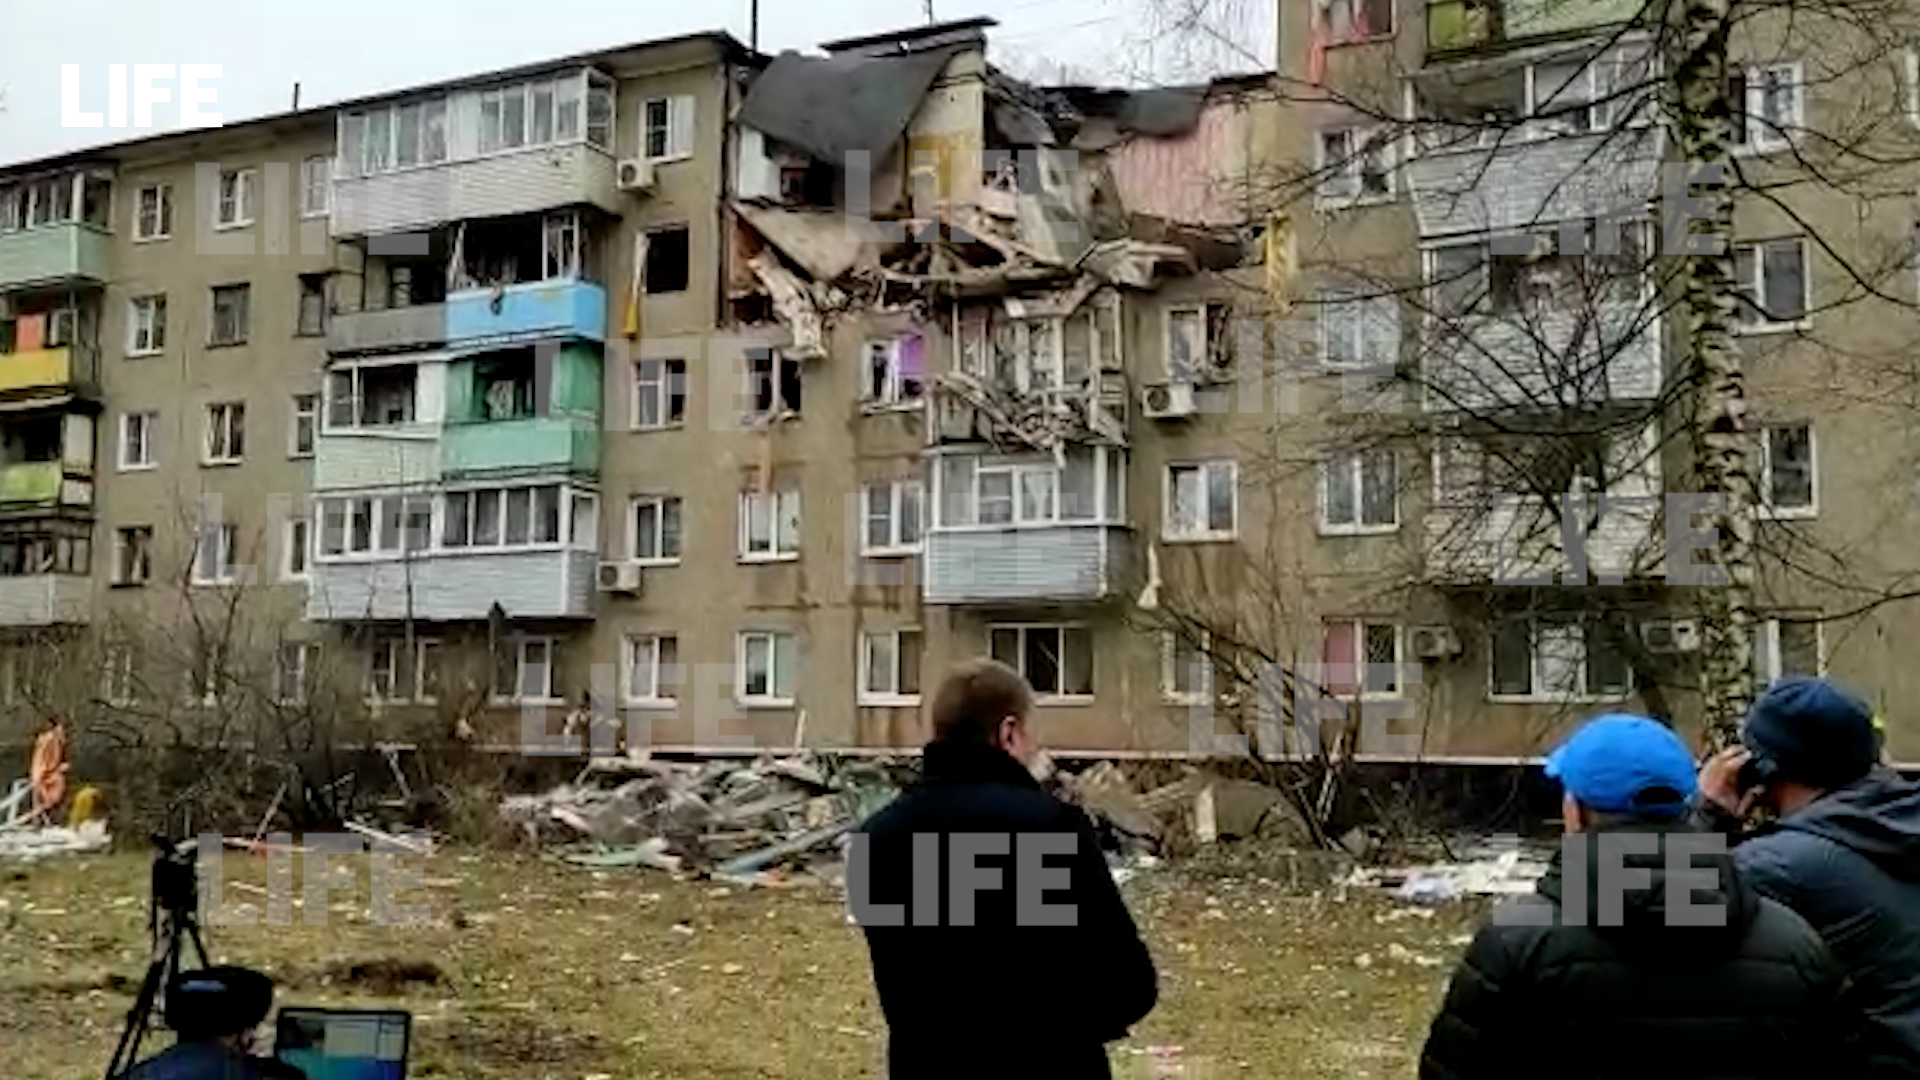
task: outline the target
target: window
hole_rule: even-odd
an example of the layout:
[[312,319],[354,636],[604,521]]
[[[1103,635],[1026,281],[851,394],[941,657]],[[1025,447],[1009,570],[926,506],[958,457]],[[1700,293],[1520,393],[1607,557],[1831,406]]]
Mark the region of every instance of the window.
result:
[[1206,636],[1203,631],[1200,640],[1171,631],[1162,632],[1162,695],[1168,702],[1183,704],[1197,704],[1208,700],[1211,694],[1213,673]]
[[369,700],[377,702],[397,702],[412,701],[429,704],[435,702],[439,685],[439,642],[431,639],[414,639],[411,657],[405,637],[376,639],[368,648],[365,693]]
[[1808,517],[1817,513],[1817,476],[1814,438],[1809,424],[1768,425],[1762,430],[1761,461],[1763,511],[1777,517]]
[[119,467],[123,472],[153,468],[156,464],[154,441],[157,427],[157,413],[150,411],[123,413],[120,428]]
[[752,706],[790,706],[794,703],[797,656],[797,639],[792,633],[754,631],[740,634],[738,641],[738,674],[737,696],[740,704]]
[[318,394],[298,394],[291,397],[291,422],[289,432],[289,458],[311,457],[314,453],[318,415]]
[[1177,464],[1168,466],[1163,537],[1169,540],[1220,540],[1233,538],[1237,530],[1237,464],[1231,460],[1192,464]]
[[776,350],[756,349],[747,353],[749,390],[753,414],[764,415],[779,412],[800,412],[802,399],[801,380],[801,361],[776,354]]
[[304,274],[299,277],[299,298],[296,329],[296,336],[314,336],[324,334],[328,304],[328,274]]
[[1093,693],[1093,655],[1091,630],[1083,627],[1051,626],[992,627],[990,634],[992,658],[1018,669],[1039,696],[1051,698],[1091,697]]
[[326,423],[329,430],[396,426],[415,422],[418,368],[412,364],[370,364],[335,368],[328,374]]
[[212,290],[212,312],[209,342],[210,346],[227,346],[244,344],[248,340],[250,315],[250,285],[215,286]]
[[1488,244],[1468,243],[1435,248],[1427,253],[1427,302],[1433,315],[1442,318],[1458,317],[1487,309],[1489,305],[1491,263]]
[[1363,42],[1372,38],[1391,36],[1393,32],[1393,0],[1320,0],[1316,5],[1316,12],[1331,41],[1337,43]]
[[800,539],[800,492],[793,488],[776,488],[771,490],[742,492],[740,503],[740,558],[748,561],[798,558]]
[[863,490],[863,509],[864,531],[862,541],[862,553],[869,556],[917,553],[921,547],[924,515],[924,487],[918,480],[897,480],[867,484]]
[[1123,519],[1123,471],[1119,454],[1090,448],[1067,450],[1064,469],[1049,455],[989,458],[970,455],[943,455],[936,459],[939,493],[938,518],[942,527],[1044,527],[1066,522],[1118,521]]
[[1804,239],[1796,237],[1735,246],[1735,284],[1739,294],[1737,317],[1743,330],[1753,331],[1804,326],[1810,305],[1807,251]]
[[219,176],[215,222],[215,228],[235,228],[251,225],[254,220],[254,194],[257,174],[254,169],[223,169]]
[[635,365],[634,427],[638,429],[662,428],[683,422],[685,413],[687,365],[683,359],[639,360]]
[[1799,64],[1780,64],[1746,68],[1733,74],[1729,98],[1740,112],[1736,119],[1738,145],[1744,149],[1763,152],[1781,149],[1791,144],[1804,124],[1804,89]]
[[233,583],[237,576],[237,553],[238,531],[236,525],[229,523],[208,523],[202,525],[197,535],[193,576],[195,584],[206,585]]
[[917,705],[920,697],[920,674],[922,651],[921,631],[913,629],[864,631],[861,638],[859,700],[861,704],[882,705]]
[[[560,543],[561,488],[557,485],[473,490],[449,492],[441,498],[441,547],[449,549],[519,547],[541,547]],[[417,515],[423,536],[431,516],[430,505]],[[400,496],[385,496],[390,505]],[[323,522],[323,552],[326,542]],[[383,541],[389,550],[395,545]],[[424,496],[412,496],[416,500],[424,500]]]
[[633,525],[631,557],[635,562],[666,564],[678,562],[682,553],[682,499],[670,496],[640,496],[633,500]]
[[675,97],[647,100],[643,108],[643,144],[645,157],[657,163],[691,157],[694,131],[695,99],[690,95],[680,95]]
[[367,175],[446,161],[448,155],[446,98],[438,98],[390,106],[341,117],[338,152],[335,158],[343,175]]
[[1392,531],[1398,527],[1398,498],[1397,457],[1392,449],[1374,449],[1333,455],[1321,464],[1321,531],[1333,533]]
[[1347,294],[1324,297],[1319,308],[1320,358],[1325,367],[1346,370],[1392,370],[1398,363],[1400,346],[1399,303],[1393,296],[1363,296]]
[[611,82],[601,77],[590,74],[587,97],[586,142],[605,150],[611,150],[615,111],[614,88]]
[[871,403],[881,405],[919,404],[924,393],[926,342],[920,335],[909,335],[890,341],[869,343],[867,347],[867,383],[864,398]]
[[138,692],[134,652],[130,644],[116,641],[108,644],[103,659],[103,670],[104,698],[108,704],[123,707],[133,704],[137,700]]
[[151,576],[151,558],[153,538],[152,526],[130,526],[117,529],[115,534],[113,583],[117,585],[134,585],[147,582]]
[[1384,132],[1370,127],[1346,127],[1320,131],[1316,167],[1319,197],[1323,203],[1374,201],[1392,197],[1394,184],[1392,170],[1390,137]]
[[623,684],[626,700],[637,703],[669,702],[676,699],[681,677],[677,654],[677,637],[670,635],[651,634],[627,637],[624,657],[625,675]]
[[519,638],[514,645],[514,680],[509,698],[521,702],[543,702],[555,700],[553,685],[553,675],[555,644],[549,637]]
[[152,295],[133,298],[129,303],[129,332],[128,355],[133,356],[147,356],[159,354],[165,348],[167,303],[165,295]]
[[1760,621],[1753,627],[1754,671],[1762,687],[1786,676],[1825,676],[1824,624],[1815,616],[1802,616],[1797,618],[1777,618]]
[[542,220],[542,280],[598,278],[590,256],[588,242],[591,236],[578,212],[557,212],[548,214]]
[[644,288],[648,294],[675,293],[685,291],[690,285],[690,230],[684,226],[651,231],[647,234]]
[[1176,382],[1194,382],[1211,378],[1231,370],[1234,354],[1231,338],[1232,308],[1224,302],[1210,302],[1203,305],[1171,309],[1167,314],[1167,362],[1169,379]]
[[282,570],[282,579],[292,581],[304,580],[308,577],[311,549],[310,520],[303,515],[285,521]]
[[332,158],[325,156],[310,156],[302,162],[302,186],[301,209],[302,217],[317,217],[329,215],[331,207],[331,184]]
[[218,403],[207,406],[206,423],[205,464],[230,464],[243,461],[245,446],[245,405],[240,403]]
[[313,646],[308,643],[289,643],[281,643],[276,654],[276,701],[283,705],[296,705],[305,702],[310,656]]
[[172,225],[172,193],[170,184],[158,183],[141,187],[136,193],[135,216],[133,238],[137,241],[160,240],[170,236]]
[[1339,619],[1324,623],[1321,654],[1320,690],[1335,697],[1352,699],[1358,689],[1363,698],[1395,698],[1404,692],[1401,628],[1391,623],[1361,620]]
[[1627,695],[1632,685],[1628,665],[1614,643],[1612,630],[1601,621],[1510,619],[1497,624],[1493,630],[1491,656],[1491,697],[1549,701],[1614,699]]

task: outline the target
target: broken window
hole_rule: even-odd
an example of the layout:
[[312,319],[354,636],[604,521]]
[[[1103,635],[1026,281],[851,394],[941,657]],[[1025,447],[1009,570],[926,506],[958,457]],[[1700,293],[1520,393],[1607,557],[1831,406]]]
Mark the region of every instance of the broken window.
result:
[[300,293],[297,317],[296,334],[304,336],[324,334],[327,312],[328,274],[315,274],[304,274],[299,277]]
[[1326,200],[1348,200],[1389,197],[1392,193],[1391,142],[1388,133],[1372,127],[1345,127],[1320,131],[1316,168],[1319,195]]
[[1627,663],[1614,641],[1615,629],[1598,619],[1536,619],[1516,618],[1499,622],[1493,630],[1490,679],[1492,697],[1564,701],[1619,697],[1629,692],[1632,683]]
[[1763,505],[1776,514],[1783,512],[1805,514],[1813,512],[1817,504],[1814,444],[1810,424],[1772,424],[1763,429],[1761,451]]
[[878,404],[907,404],[919,402],[924,391],[926,339],[918,334],[910,334],[888,341],[869,343],[867,349],[867,375],[866,400]]
[[1036,694],[1046,697],[1088,697],[1093,695],[1093,663],[1092,630],[1078,626],[995,626],[990,631],[990,651],[993,658],[1019,670]]
[[690,284],[690,231],[686,226],[651,231],[647,237],[645,279],[645,291],[650,294],[684,292]]
[[327,386],[327,426],[331,429],[384,426],[411,423],[415,414],[416,366],[411,364],[396,365],[369,365],[339,368],[330,373]]
[[798,413],[801,407],[801,362],[764,349],[751,351],[748,355],[749,369],[749,391],[753,404],[752,412],[759,414],[782,412]]
[[507,351],[480,359],[475,364],[475,382],[479,395],[480,417],[488,421],[496,421],[526,418],[537,415],[536,382],[537,352],[532,347]]

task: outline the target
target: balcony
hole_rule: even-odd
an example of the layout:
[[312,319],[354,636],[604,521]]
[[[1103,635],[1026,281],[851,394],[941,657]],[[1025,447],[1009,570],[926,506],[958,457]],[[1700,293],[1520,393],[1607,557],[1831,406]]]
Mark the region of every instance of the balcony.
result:
[[1627,22],[1641,9],[1641,0],[1430,0],[1427,10],[1427,54],[1432,57],[1491,50],[1528,41],[1567,36]]
[[450,478],[534,476],[550,476],[555,474],[592,475],[599,471],[601,435],[599,422],[586,418],[531,417],[522,419],[449,424],[444,433],[441,469]]
[[986,606],[1101,601],[1120,595],[1127,579],[1132,549],[1129,531],[1122,526],[1100,523],[1065,523],[1052,526],[931,532],[926,538],[922,597],[929,604]]
[[0,291],[59,285],[102,286],[108,278],[111,258],[111,238],[104,230],[85,224],[61,223],[0,234]]
[[320,621],[399,620],[484,620],[495,602],[513,619],[592,617],[598,552],[575,549],[542,549],[492,552],[430,552],[407,559],[315,563],[309,587],[307,618]]
[[70,387],[76,384],[73,347],[52,347],[0,355],[0,396],[15,397]]
[[511,151],[366,176],[342,177],[335,181],[331,226],[336,238],[360,237],[418,230],[453,221],[513,216],[578,205],[592,205],[613,214],[622,210],[613,156],[584,142]]
[[88,576],[73,574],[45,573],[41,574],[0,576],[0,627],[36,627],[85,624],[91,620],[92,580]]
[[1662,150],[1659,128],[1641,127],[1576,134],[1556,134],[1548,125],[1532,124],[1499,131],[1487,128],[1468,144],[1439,144],[1418,154],[1408,165],[1407,176],[1419,230],[1426,237],[1510,230],[1570,220],[1635,218],[1643,215],[1656,192],[1656,178]]
[[18,510],[30,508],[75,507],[90,507],[92,503],[92,481],[84,476],[68,477],[66,467],[58,461],[24,463],[0,467],[0,510]]
[[407,307],[333,314],[328,325],[328,350],[335,355],[394,352],[434,347],[444,344],[447,338],[447,310],[443,304],[423,304]]
[[466,290],[452,294],[445,305],[448,345],[464,351],[555,338],[578,338],[594,341],[606,340],[607,298],[604,287],[577,279],[518,283],[499,289]]
[[322,490],[353,490],[373,488],[415,488],[438,483],[442,475],[442,446],[438,424],[410,424],[379,428],[323,430],[317,440],[313,473],[313,487]]
[[1664,384],[1657,300],[1644,303],[1608,303],[1589,311],[1566,310],[1532,314],[1465,316],[1433,330],[1425,359],[1425,408],[1430,412],[1489,412],[1507,408],[1588,406],[1658,397]]

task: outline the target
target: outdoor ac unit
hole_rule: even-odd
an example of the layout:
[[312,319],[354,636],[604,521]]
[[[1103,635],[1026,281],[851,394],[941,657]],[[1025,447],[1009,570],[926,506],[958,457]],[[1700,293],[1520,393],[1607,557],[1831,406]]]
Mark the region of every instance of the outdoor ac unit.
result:
[[1417,658],[1424,660],[1438,659],[1456,656],[1462,652],[1462,644],[1458,635],[1452,627],[1441,625],[1416,627],[1412,634],[1412,650]]
[[1699,651],[1701,644],[1698,622],[1691,619],[1651,620],[1641,624],[1640,631],[1643,644],[1651,653],[1682,653]]
[[617,185],[620,190],[634,192],[650,192],[654,186],[654,171],[652,162],[644,157],[620,160],[617,165]]
[[597,580],[599,591],[605,593],[638,596],[642,589],[642,568],[638,563],[619,561],[599,562]]
[[1145,416],[1152,419],[1173,419],[1190,417],[1195,411],[1195,393],[1193,384],[1189,382],[1171,382],[1147,385],[1142,392],[1142,411]]

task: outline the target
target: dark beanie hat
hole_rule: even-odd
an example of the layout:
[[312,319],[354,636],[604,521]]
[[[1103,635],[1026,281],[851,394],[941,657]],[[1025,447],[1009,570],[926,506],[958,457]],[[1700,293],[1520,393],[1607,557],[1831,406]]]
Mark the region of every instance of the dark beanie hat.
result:
[[1771,759],[1781,777],[1828,790],[1849,784],[1869,772],[1879,760],[1879,747],[1870,709],[1863,700],[1827,679],[1793,675],[1776,681],[1751,708],[1743,729],[1742,739],[1757,756]]
[[260,1024],[272,1010],[273,981],[264,974],[240,967],[217,966],[177,973],[166,990],[165,1021],[181,1038],[195,1041],[240,1034]]

